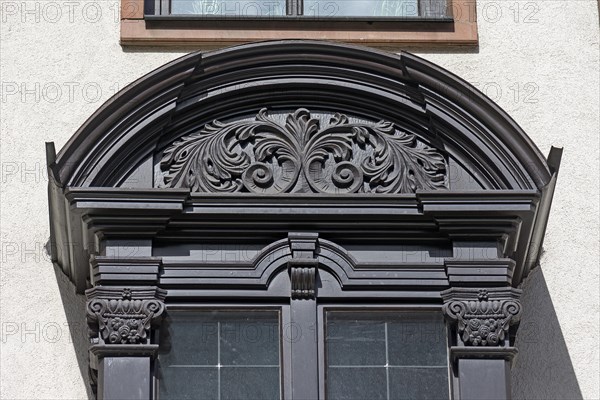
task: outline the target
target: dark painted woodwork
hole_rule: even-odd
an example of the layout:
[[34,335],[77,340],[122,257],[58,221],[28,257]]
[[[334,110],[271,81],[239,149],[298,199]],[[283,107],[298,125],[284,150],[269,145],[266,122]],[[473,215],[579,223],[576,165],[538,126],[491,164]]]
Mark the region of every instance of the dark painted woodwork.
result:
[[[520,307],[518,286],[538,260],[562,151],[553,148],[547,161],[519,127],[501,109],[465,82],[433,64],[405,52],[398,55],[344,45],[306,41],[287,41],[255,44],[185,56],[145,76],[102,106],[58,153],[48,144],[50,225],[53,261],[70,277],[79,292],[87,292],[91,344],[90,363],[99,398],[133,398],[129,391],[137,387],[146,396],[156,396],[141,389],[156,386],[152,363],[158,351],[158,326],[171,307],[232,307],[251,304],[280,310],[283,325],[314,326],[314,332],[294,343],[283,341],[283,399],[316,399],[323,396],[323,305],[363,307],[380,303],[392,309],[426,307],[445,314],[448,324],[453,397],[503,398],[510,396],[507,368],[516,351],[508,333],[518,326]],[[135,371],[119,374],[111,365],[131,365]]]
[[150,357],[104,357],[100,362],[98,370],[98,380],[103,383],[98,387],[98,398],[106,400],[145,400],[151,398],[151,380]]

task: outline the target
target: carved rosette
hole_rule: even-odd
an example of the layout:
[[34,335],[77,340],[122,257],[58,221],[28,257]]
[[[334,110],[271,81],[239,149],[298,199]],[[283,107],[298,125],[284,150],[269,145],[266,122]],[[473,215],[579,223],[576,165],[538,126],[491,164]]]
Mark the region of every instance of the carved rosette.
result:
[[502,345],[508,332],[509,326],[518,322],[521,312],[520,291],[516,289],[476,289],[454,288],[442,293],[445,302],[443,308],[446,317],[457,324],[459,338],[465,346],[493,346]]
[[419,189],[447,189],[447,161],[439,151],[418,141],[415,136],[398,130],[391,122],[351,122],[347,115],[337,114],[331,117],[314,117],[307,109],[299,109],[286,116],[284,123],[268,115],[266,109],[262,109],[253,121],[240,121],[225,123],[214,121],[196,133],[183,137],[165,149],[160,164],[163,175],[156,184],[163,187],[188,188],[195,192],[247,192],[273,194],[295,192],[340,194],[347,193],[411,193]]
[[87,316],[92,343],[117,344],[148,344],[149,333],[151,326],[157,322],[164,309],[164,291],[156,288],[127,288],[97,287],[88,291]]

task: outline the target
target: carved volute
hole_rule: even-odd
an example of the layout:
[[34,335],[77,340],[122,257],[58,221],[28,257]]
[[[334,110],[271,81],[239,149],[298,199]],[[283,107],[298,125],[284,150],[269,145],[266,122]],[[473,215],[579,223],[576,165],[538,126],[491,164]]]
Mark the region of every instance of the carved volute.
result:
[[247,192],[271,194],[297,192],[336,194],[351,193],[412,193],[419,189],[447,189],[447,161],[439,151],[417,140],[415,136],[401,131],[389,122],[352,122],[348,116],[339,113],[332,116],[318,115],[301,108],[287,115],[284,123],[270,116],[265,108],[251,121],[244,120],[225,123],[215,121],[205,126],[199,131],[175,141],[163,153],[160,167],[164,174],[159,186],[177,188],[189,188],[194,192]]
[[442,292],[444,302],[443,311],[450,322],[457,324],[457,333],[459,341],[465,346],[501,346],[508,344],[505,340],[508,336],[509,326],[518,323],[521,313],[520,290],[511,288],[472,289],[468,288],[453,288]]
[[137,288],[105,287],[97,287],[88,291],[87,316],[90,333],[90,339],[93,344],[120,345],[132,345],[149,344],[150,330],[152,325],[157,323],[163,313],[165,292],[161,289],[151,287]]

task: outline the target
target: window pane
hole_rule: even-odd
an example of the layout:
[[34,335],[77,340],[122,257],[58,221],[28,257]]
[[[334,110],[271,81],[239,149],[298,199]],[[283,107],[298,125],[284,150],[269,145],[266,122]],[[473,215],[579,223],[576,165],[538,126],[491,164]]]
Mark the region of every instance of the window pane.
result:
[[441,313],[425,313],[421,314],[413,313],[399,314],[397,318],[388,322],[389,356],[390,365],[408,366],[412,365],[427,366],[446,366],[447,351],[446,332]]
[[337,319],[333,319],[328,322],[327,329],[327,352],[328,362],[330,366],[343,366],[347,365],[358,366],[370,366],[377,365],[381,366],[385,364],[385,331],[383,326],[383,322],[375,320]]
[[232,319],[223,318],[220,322],[220,362],[224,365],[258,365],[265,366],[267,365],[275,367],[279,365],[279,349],[277,344],[279,340],[279,328],[277,319],[274,319],[272,315],[263,313],[249,318],[256,318],[254,319],[240,320],[238,315]]
[[218,388],[217,368],[186,368],[173,366],[169,368],[165,368],[161,364],[160,389],[160,399],[195,400],[199,398],[210,400],[217,400]]
[[280,344],[279,314],[275,311],[188,311],[170,311],[161,330],[159,389],[161,400],[168,399],[265,400],[280,399]]
[[224,367],[221,371],[221,400],[248,400],[279,399],[279,368],[275,367],[247,368],[249,367]]
[[446,329],[440,312],[330,311],[326,313],[326,384],[328,400],[373,399],[449,399],[447,348]]
[[391,367],[389,371],[390,400],[430,400],[449,399],[448,373],[446,368],[395,368]]
[[330,367],[327,372],[327,381],[328,393],[327,400],[387,400],[386,372],[385,368],[377,367],[364,368],[356,367],[350,368]]
[[285,0],[171,0],[171,14],[186,14],[209,15],[234,16],[284,16],[286,9]]
[[319,17],[379,17],[383,16],[396,17],[414,17],[419,15],[418,8],[418,0],[305,0],[304,7],[304,15]]

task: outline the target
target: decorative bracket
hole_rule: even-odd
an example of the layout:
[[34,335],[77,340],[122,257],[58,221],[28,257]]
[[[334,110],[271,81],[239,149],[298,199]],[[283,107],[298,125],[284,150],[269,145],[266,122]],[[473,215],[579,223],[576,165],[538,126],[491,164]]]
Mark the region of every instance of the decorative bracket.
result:
[[310,299],[315,299],[316,295],[316,275],[318,263],[316,251],[317,253],[318,234],[314,233],[289,233],[288,237],[290,248],[292,252],[292,258],[288,263],[288,268],[290,273],[291,287],[291,296],[293,300]]
[[448,319],[458,324],[458,338],[464,346],[500,346],[505,345],[509,326],[518,322],[521,312],[521,305],[519,300],[521,293],[520,289],[508,288],[491,288],[487,289],[467,288],[451,288],[441,293],[444,301],[443,311]]

